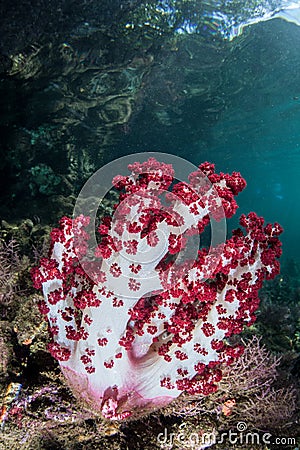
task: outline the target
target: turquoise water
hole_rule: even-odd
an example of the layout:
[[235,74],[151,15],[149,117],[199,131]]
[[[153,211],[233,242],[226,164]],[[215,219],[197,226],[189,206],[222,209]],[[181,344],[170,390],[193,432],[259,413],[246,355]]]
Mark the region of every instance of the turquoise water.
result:
[[[197,140],[190,129],[180,128],[175,131],[179,136],[171,137],[169,142],[160,143],[155,149],[170,152],[170,146],[177,155],[184,154],[186,158],[196,164],[200,161],[206,160],[215,162],[218,169],[225,172],[236,170],[240,171],[247,181],[247,189],[237,198],[240,208],[237,215],[254,210],[268,221],[279,221],[285,229],[282,239],[284,252],[282,257],[299,259],[300,249],[299,229],[300,217],[299,198],[300,152],[300,28],[279,19],[273,21],[260,23],[252,27],[246,40],[247,48],[243,49],[243,57],[241,62],[239,51],[237,57],[229,58],[224,65],[223,77],[230,77],[218,90],[229,104],[222,112],[214,124],[207,125],[204,134]],[[151,137],[146,140],[144,136],[128,146],[134,148],[136,143],[140,149],[144,146],[152,148]],[[201,115],[194,114],[198,128]],[[232,220],[229,226],[236,226],[238,221]],[[138,128],[142,129],[143,125],[139,123]],[[192,143],[188,136],[192,134]],[[190,116],[187,109],[185,115]]]
[[[143,3],[139,2],[76,2],[76,8],[66,2],[52,3],[51,20],[47,21],[47,5],[39,4],[31,12],[32,20],[41,17],[33,26],[24,10],[1,5],[4,20],[2,25],[0,105],[1,125],[1,218],[7,221],[21,221],[28,218],[53,225],[62,214],[71,214],[74,200],[82,185],[95,170],[117,157],[136,152],[155,151],[171,153],[185,158],[197,165],[206,160],[214,162],[219,171],[240,171],[247,181],[248,187],[238,198],[239,213],[254,210],[269,221],[279,221],[286,231],[283,235],[284,257],[299,259],[300,249],[299,231],[300,117],[300,49],[299,2],[278,1],[254,2],[190,2],[168,1]],[[228,227],[237,226],[237,217]]]

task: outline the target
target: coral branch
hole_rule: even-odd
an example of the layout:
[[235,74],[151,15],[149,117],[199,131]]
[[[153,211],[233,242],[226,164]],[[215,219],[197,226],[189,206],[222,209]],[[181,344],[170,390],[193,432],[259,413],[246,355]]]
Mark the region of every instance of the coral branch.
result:
[[131,175],[114,177],[113,184],[121,192],[114,216],[104,218],[99,228],[99,244],[92,259],[88,258],[89,236],[85,230],[90,218],[81,216],[74,219],[62,218],[58,229],[53,230],[51,236],[52,241],[49,258],[41,260],[39,267],[32,271],[35,288],[43,288],[44,300],[40,305],[41,314],[46,315],[53,341],[48,348],[58,361],[73,390],[107,418],[114,420],[126,419],[137,409],[147,410],[165,405],[184,391],[190,394],[208,394],[215,391],[222,376],[219,365],[223,363],[230,364],[243,352],[241,347],[229,347],[223,339],[241,331],[244,325],[253,324],[259,302],[258,293],[264,279],[273,278],[279,271],[280,242],[278,236],[282,230],[278,224],[265,226],[263,219],[252,213],[239,219],[242,229],[235,230],[231,238],[214,249],[196,248],[196,257],[192,258],[187,248],[195,250],[194,237],[203,232],[211,220],[220,221],[233,215],[237,208],[235,197],[247,185],[240,174],[215,174],[213,164],[203,163],[189,178],[189,182],[182,182],[172,185],[174,175],[172,167],[150,158],[147,162],[130,165]]

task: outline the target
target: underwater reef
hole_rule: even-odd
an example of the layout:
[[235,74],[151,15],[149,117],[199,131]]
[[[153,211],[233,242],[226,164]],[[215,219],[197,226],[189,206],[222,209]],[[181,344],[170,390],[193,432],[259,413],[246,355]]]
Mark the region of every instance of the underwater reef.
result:
[[[49,306],[54,309],[58,303],[50,292],[53,281],[61,279],[57,265],[46,259],[48,254],[53,255],[57,244],[64,245],[71,236],[72,221],[64,219],[60,229],[53,230],[28,220],[18,225],[2,222],[0,259],[1,325],[0,329],[1,361],[1,386],[2,398],[0,443],[4,447],[30,449],[118,449],[135,448],[139,449],[228,448],[227,438],[243,424],[246,428],[237,431],[248,433],[252,440],[251,448],[272,449],[273,438],[279,437],[287,443],[283,448],[296,448],[289,439],[299,435],[298,415],[299,411],[299,333],[300,329],[299,296],[300,288],[299,267],[291,261],[274,280],[268,280],[261,289],[261,302],[257,311],[258,320],[253,319],[242,333],[240,324],[236,329],[239,334],[228,333],[225,349],[244,347],[244,351],[229,359],[220,358],[213,383],[218,386],[213,386],[205,371],[196,376],[189,392],[176,393],[173,399],[148,410],[138,402],[131,410],[136,414],[124,414],[127,409],[119,409],[117,396],[111,398],[116,404],[105,398],[100,410],[74,387],[74,379],[65,379],[49,351],[64,365],[69,361],[55,346],[49,336],[47,323],[41,315],[41,311],[51,319],[45,299],[49,299]],[[228,203],[228,194],[220,177],[215,177],[212,165],[200,166],[217,186],[220,181],[219,196],[223,194],[228,216],[236,211],[233,193]],[[103,216],[98,228],[102,236],[98,251],[102,258],[116,251],[107,237],[112,224]],[[169,176],[164,179],[156,165],[148,178],[141,175],[137,182],[146,190],[148,183],[171,184],[170,169],[165,172]],[[96,307],[94,296],[83,294],[80,287],[78,298],[73,300],[80,312],[76,320],[86,317],[80,313],[86,308]],[[83,276],[70,252],[68,276],[68,282],[77,281]],[[148,217],[145,237],[160,227],[165,217]],[[129,198],[135,189],[131,178],[118,178],[114,181],[119,189],[126,187]],[[250,235],[263,241],[261,223],[253,221],[251,226],[247,221]],[[83,227],[74,225],[79,235],[78,243],[81,253],[86,248]],[[230,242],[243,249],[242,241],[245,237],[237,233],[236,238],[225,245],[227,251],[234,247]],[[31,276],[33,272],[36,286],[45,283],[45,298],[32,285]],[[188,186],[180,185],[175,191],[187,201]],[[242,441],[233,443],[230,448],[249,449],[249,444]],[[172,238],[169,247],[175,255],[180,249]],[[281,253],[264,255],[263,259],[270,269],[270,259]],[[228,175],[227,182],[236,194],[237,184]],[[77,364],[85,370],[88,362],[79,356]],[[168,366],[169,357],[169,350],[161,355]],[[130,351],[132,340],[123,346],[124,351]],[[191,176],[191,183],[197,182],[200,174]],[[50,334],[55,339],[56,333],[51,323]],[[278,239],[275,235],[270,241],[275,247]],[[131,229],[132,233],[140,233],[140,229]],[[66,295],[70,287],[69,283],[64,289]],[[142,306],[139,301],[133,311]],[[126,405],[121,396],[120,406]],[[199,223],[206,217],[200,214]],[[133,170],[140,172],[137,164]],[[64,312],[59,307],[58,316]],[[151,375],[151,384],[156,379]],[[271,232],[267,225],[265,232]],[[39,260],[43,264],[37,268]],[[198,392],[199,380],[201,388]]]
[[[123,0],[28,0],[0,2],[0,153],[0,450],[17,450],[162,449],[271,450],[300,448],[299,396],[300,386],[300,269],[297,246],[299,220],[293,220],[298,200],[300,37],[297,26],[278,19],[254,25],[253,20],[264,14],[277,14],[277,1],[225,2],[186,0],[153,1]],[[241,194],[255,212],[268,202],[270,222],[288,217],[288,225],[296,224],[296,239],[288,241],[294,257],[283,251],[280,272],[278,267],[280,226],[265,225],[260,217],[243,215],[235,233],[229,230],[222,261],[208,281],[195,282],[191,266],[188,278],[178,280],[176,293],[139,300],[139,263],[129,266],[113,246],[110,237],[118,232],[108,217],[114,214],[116,204],[137,186],[152,186],[148,200],[152,208],[159,205],[151,196],[156,182],[166,184],[171,181],[171,168],[161,168],[164,178],[116,178],[114,190],[99,207],[97,262],[107,259],[104,274],[116,295],[96,290],[96,282],[82,273],[72,252],[76,243],[72,215],[79,191],[89,177],[108,162],[133,152],[165,151],[189,160],[214,160],[226,174],[213,173],[213,165],[202,166],[221,196],[226,217],[233,216],[237,207],[234,197],[245,188],[241,175],[226,175],[233,170],[253,169],[248,191]],[[125,257],[132,256],[141,241],[154,253],[157,240],[156,231],[162,229],[168,213],[147,213],[130,231],[132,238],[124,247]],[[168,255],[159,267],[162,276],[182,249],[175,220],[167,247]],[[95,316],[105,314],[104,300],[108,300],[117,342],[95,329]],[[118,280],[130,270],[130,289],[132,304],[123,306]],[[87,216],[77,221],[81,250],[85,251]],[[192,215],[197,213],[201,234],[207,224],[201,203],[192,205]],[[175,194],[193,203],[190,189],[179,184]],[[197,274],[209,266],[204,249],[194,269]],[[251,270],[246,270],[243,259],[245,253],[251,260]],[[200,347],[195,344],[200,329],[203,335]],[[138,354],[137,343],[142,342],[145,354]],[[283,248],[289,233],[287,228],[282,236]],[[163,276],[155,282],[169,284]],[[144,377],[134,378],[136,368]],[[216,314],[209,316],[209,308],[215,308]],[[101,386],[94,378],[101,373]],[[258,280],[253,280],[256,270],[260,270]],[[201,315],[201,328],[195,325]],[[190,184],[200,180],[195,175]],[[135,206],[128,203],[129,213]]]

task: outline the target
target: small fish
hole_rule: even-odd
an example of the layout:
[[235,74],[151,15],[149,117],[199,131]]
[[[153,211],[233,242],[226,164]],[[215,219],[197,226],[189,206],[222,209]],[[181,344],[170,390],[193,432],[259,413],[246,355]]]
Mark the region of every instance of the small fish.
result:
[[8,416],[9,411],[13,402],[17,399],[20,391],[22,387],[22,384],[20,383],[11,382],[8,386],[7,389],[3,402],[0,412],[0,425],[3,430],[4,426],[6,420]]

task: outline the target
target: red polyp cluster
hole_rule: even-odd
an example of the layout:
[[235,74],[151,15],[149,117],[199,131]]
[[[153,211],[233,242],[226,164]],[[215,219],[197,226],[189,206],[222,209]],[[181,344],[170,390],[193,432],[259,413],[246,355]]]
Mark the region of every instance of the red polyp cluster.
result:
[[[40,266],[32,270],[33,286],[43,290],[44,300],[39,303],[40,312],[47,317],[51,339],[48,350],[60,363],[62,370],[74,392],[110,420],[126,419],[137,409],[147,410],[164,405],[184,391],[191,394],[208,394],[215,391],[222,376],[221,364],[231,364],[243,352],[240,346],[230,347],[227,338],[242,331],[244,326],[252,325],[259,302],[259,292],[264,280],[275,277],[279,272],[279,258],[281,254],[281,244],[278,237],[283,230],[278,223],[264,225],[264,219],[252,212],[240,217],[240,226],[228,240],[214,248],[195,248],[195,236],[203,232],[212,219],[221,223],[222,219],[231,217],[237,210],[236,195],[245,188],[246,183],[239,173],[217,174],[213,164],[206,162],[190,175],[187,182],[174,183],[173,167],[151,158],[143,163],[135,163],[129,166],[132,175],[115,177],[113,183],[120,193],[113,217],[103,217],[98,230],[98,243],[92,261],[88,261],[90,237],[86,230],[89,224],[89,217],[62,218],[59,227],[51,232],[51,245],[48,258],[41,259]],[[192,258],[190,249],[195,250]]]

